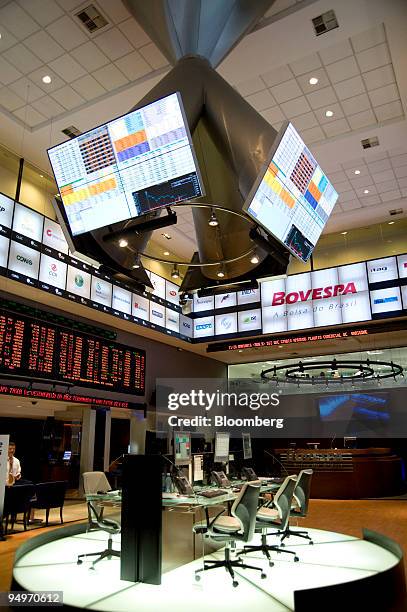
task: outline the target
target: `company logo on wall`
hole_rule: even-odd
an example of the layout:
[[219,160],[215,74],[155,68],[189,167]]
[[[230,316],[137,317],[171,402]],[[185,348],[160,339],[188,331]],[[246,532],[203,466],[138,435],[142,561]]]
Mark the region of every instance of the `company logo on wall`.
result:
[[392,287],[390,288],[375,290],[371,291],[371,296],[372,310],[373,314],[383,313],[397,311],[402,309],[401,302],[401,298],[400,289],[397,287]]
[[201,323],[203,324],[198,324],[197,323],[196,328],[198,331],[203,330],[211,329],[212,327],[212,323]]
[[351,293],[358,293],[354,282],[350,282],[345,285],[341,284],[313,289],[309,289],[305,291],[296,291],[286,294],[285,291],[274,292],[271,305],[274,306],[285,304],[292,304],[301,301],[315,300],[324,298],[335,297],[339,295],[345,295]]
[[134,308],[142,311],[147,312],[147,308],[140,302],[139,301],[135,301],[134,304]]
[[154,309],[152,309],[152,314],[156,317],[162,319],[164,315],[163,314],[163,313],[158,311]]
[[0,224],[5,227],[11,228],[13,214],[14,208],[14,202],[12,199],[0,194]]
[[398,275],[397,272],[397,263],[395,257],[389,257],[387,258],[383,258],[367,262],[369,281],[371,283],[376,283],[396,279]]
[[82,288],[84,284],[84,279],[82,275],[80,274],[76,274],[74,278],[75,284],[78,288]]
[[9,262],[9,269],[25,276],[36,279],[38,278],[38,272],[40,256],[39,252],[21,244],[11,241],[10,245]]
[[261,313],[260,308],[252,311],[243,311],[238,314],[239,320],[239,331],[249,331],[261,328]]
[[16,202],[13,223],[13,230],[28,237],[37,241],[41,241],[42,235],[43,221],[44,217],[38,213]]
[[16,258],[17,260],[30,266],[34,265],[31,259],[26,257],[23,255],[17,254]]
[[226,329],[224,330],[228,330],[231,328],[232,324],[232,322],[230,318],[224,317],[226,318],[222,318],[221,323],[222,327]]

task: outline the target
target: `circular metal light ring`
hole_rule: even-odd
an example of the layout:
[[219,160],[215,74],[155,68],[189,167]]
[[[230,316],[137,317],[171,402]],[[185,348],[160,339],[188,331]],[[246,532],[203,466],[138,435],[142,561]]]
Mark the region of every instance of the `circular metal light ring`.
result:
[[[216,262],[211,261],[195,263],[188,261],[176,260],[157,257],[144,252],[131,249],[141,257],[144,257],[150,260],[165,264],[171,265],[186,266],[191,268],[216,267],[233,263],[248,257],[256,251],[258,247],[254,246],[243,253],[242,254],[232,258],[215,261]],[[186,207],[199,208],[220,211],[236,216],[242,219],[252,226],[255,226],[251,220],[244,214],[238,211],[231,210],[222,206],[214,204],[187,202],[183,202],[172,205],[170,208]]]
[[[381,380],[389,378],[395,378],[400,375],[403,376],[403,367],[392,362],[373,361],[369,360],[363,361],[354,361],[345,360],[341,361],[334,360],[309,363],[298,362],[287,369],[287,365],[275,366],[261,372],[261,377],[264,381],[277,382],[293,382],[297,384],[313,384],[321,382],[328,384],[351,382],[359,380],[363,381],[369,379]],[[352,369],[357,370],[355,374],[348,375],[331,378],[324,374],[318,376],[304,377],[298,375],[308,371],[320,370],[325,367],[329,372],[347,369]],[[388,371],[381,373],[377,373],[373,370],[375,366],[383,366],[388,368]],[[277,373],[285,370],[285,376],[279,376]]]

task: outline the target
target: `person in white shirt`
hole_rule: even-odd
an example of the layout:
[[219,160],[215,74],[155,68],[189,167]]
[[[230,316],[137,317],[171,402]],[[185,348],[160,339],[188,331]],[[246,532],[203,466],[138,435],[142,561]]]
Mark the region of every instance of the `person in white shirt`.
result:
[[7,471],[7,485],[11,486],[18,480],[21,478],[21,465],[19,460],[14,456],[16,448],[15,442],[9,442],[8,450]]

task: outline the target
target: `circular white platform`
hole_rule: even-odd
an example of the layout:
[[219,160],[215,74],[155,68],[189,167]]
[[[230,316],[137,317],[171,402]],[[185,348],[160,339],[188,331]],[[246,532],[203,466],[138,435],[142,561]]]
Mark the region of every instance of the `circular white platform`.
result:
[[[290,537],[285,547],[296,551],[300,560],[295,563],[290,555],[271,553],[275,566],[271,568],[260,552],[244,556],[248,563],[264,568],[268,578],[262,580],[259,573],[251,570],[236,570],[239,586],[235,589],[228,574],[222,568],[202,573],[202,579],[198,584],[194,578],[194,570],[202,566],[202,560],[198,560],[163,574],[161,585],[135,584],[120,580],[120,561],[116,559],[101,561],[93,572],[89,569],[91,560],[80,565],[76,564],[76,555],[104,548],[107,541],[106,534],[100,531],[94,531],[61,538],[40,546],[21,556],[15,563],[13,577],[20,587],[28,591],[45,590],[63,590],[65,605],[92,610],[154,612],[161,609],[167,612],[224,612],[268,612],[294,610],[294,591],[321,587],[354,581],[383,572],[397,565],[400,559],[396,555],[373,543],[342,534],[312,529],[307,529],[314,542],[313,547],[300,538]],[[222,550],[206,558],[223,558]],[[120,536],[114,538],[116,550],[120,548]],[[277,538],[269,536],[269,544],[278,543]],[[252,543],[260,543],[257,534]]]

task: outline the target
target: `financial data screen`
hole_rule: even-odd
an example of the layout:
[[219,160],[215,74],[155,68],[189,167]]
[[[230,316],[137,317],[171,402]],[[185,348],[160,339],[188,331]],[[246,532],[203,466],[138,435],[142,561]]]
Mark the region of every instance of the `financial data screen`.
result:
[[200,182],[188,127],[184,118],[181,99],[177,92],[47,150],[62,200],[66,219],[73,236],[77,235],[121,221],[137,217],[155,209],[182,201],[198,197],[203,194]]
[[309,259],[338,198],[338,194],[291,123],[283,127],[277,139],[277,148],[273,147],[274,152],[268,165],[259,182],[257,181],[244,206],[247,213],[267,231],[284,244],[293,255],[305,262]]
[[145,384],[145,351],[130,347],[42,321],[0,310],[0,373],[25,376],[32,380],[43,379],[58,381],[62,383],[143,396]]

